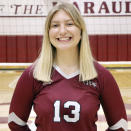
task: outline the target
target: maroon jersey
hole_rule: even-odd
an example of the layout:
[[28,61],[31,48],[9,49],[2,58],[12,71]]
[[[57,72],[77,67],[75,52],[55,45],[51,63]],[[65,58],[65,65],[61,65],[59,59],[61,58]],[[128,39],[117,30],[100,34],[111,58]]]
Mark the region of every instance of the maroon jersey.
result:
[[8,120],[11,131],[31,131],[26,123],[28,119],[32,106],[34,106],[34,110],[37,116],[35,122],[38,131],[97,131],[96,122],[98,120],[97,113],[101,103],[106,117],[107,122],[109,126],[108,131],[112,130],[119,131],[127,131],[127,118],[124,105],[121,97],[119,89],[114,79],[110,73],[103,67],[97,63],[94,64],[98,73],[98,77],[92,80],[84,82],[79,82],[79,72],[74,73],[70,75],[66,75],[60,70],[58,66],[53,67],[52,79],[52,83],[48,83],[46,84],[40,81],[35,80],[33,77],[32,69],[31,67],[25,70],[22,75],[18,82],[11,102],[9,119]]

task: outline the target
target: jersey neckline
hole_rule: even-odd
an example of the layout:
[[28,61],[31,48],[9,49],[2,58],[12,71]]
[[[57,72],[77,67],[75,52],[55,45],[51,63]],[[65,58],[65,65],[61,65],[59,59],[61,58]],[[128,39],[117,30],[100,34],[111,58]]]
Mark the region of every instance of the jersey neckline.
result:
[[78,75],[79,75],[80,71],[79,70],[73,73],[69,74],[64,73],[60,68],[60,67],[55,64],[53,66],[57,72],[65,78],[68,79],[70,79]]

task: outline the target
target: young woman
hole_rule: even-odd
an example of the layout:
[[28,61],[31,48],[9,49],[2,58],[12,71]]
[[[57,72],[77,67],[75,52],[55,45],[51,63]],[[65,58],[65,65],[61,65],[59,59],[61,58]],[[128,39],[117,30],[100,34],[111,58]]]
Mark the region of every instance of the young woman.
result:
[[91,52],[87,33],[86,26],[82,17],[77,9],[73,5],[66,3],[62,3],[55,6],[49,13],[47,17],[45,25],[45,29],[41,54],[33,65],[24,71],[22,75],[17,84],[11,103],[10,108],[10,112],[8,121],[11,131],[31,131],[26,123],[28,119],[32,106],[34,106],[34,110],[37,116],[35,122],[38,131],[96,131],[97,129],[95,122],[97,121],[97,112],[101,104],[104,110],[105,115],[109,126],[108,131],[127,131],[127,118],[125,109],[119,89],[114,79],[110,73],[103,67],[96,62],[93,58]]

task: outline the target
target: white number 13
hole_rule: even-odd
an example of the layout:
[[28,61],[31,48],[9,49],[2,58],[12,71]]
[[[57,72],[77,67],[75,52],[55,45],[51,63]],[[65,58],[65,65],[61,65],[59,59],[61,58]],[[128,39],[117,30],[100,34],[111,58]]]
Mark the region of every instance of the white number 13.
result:
[[[71,118],[67,115],[64,115],[64,120],[67,122],[75,122],[79,121],[80,115],[80,104],[78,102],[74,101],[66,101],[68,102],[64,103],[64,108],[69,108],[70,106],[74,106],[75,107],[74,110],[71,110],[71,114],[75,115],[73,116],[75,117]],[[54,102],[54,122],[60,122],[61,121],[60,116],[60,101],[58,100]]]

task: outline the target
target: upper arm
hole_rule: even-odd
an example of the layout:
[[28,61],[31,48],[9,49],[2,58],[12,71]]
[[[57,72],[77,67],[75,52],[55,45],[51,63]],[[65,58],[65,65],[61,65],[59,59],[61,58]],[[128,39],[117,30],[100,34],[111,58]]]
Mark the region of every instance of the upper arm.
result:
[[27,125],[26,124],[27,121],[30,113],[33,102],[33,79],[29,71],[30,70],[25,70],[27,71],[24,71],[17,83],[13,96],[11,101],[9,113],[10,113],[8,119],[9,126],[11,130],[16,131],[14,130],[27,131],[29,130]]
[[102,88],[100,100],[106,117],[107,122],[109,126],[109,129],[112,130],[121,130],[119,131],[127,130],[127,118],[125,109],[124,105],[120,92],[119,88],[114,78],[113,77],[110,73],[111,72],[109,72],[105,70],[103,77],[101,79],[101,86]]

